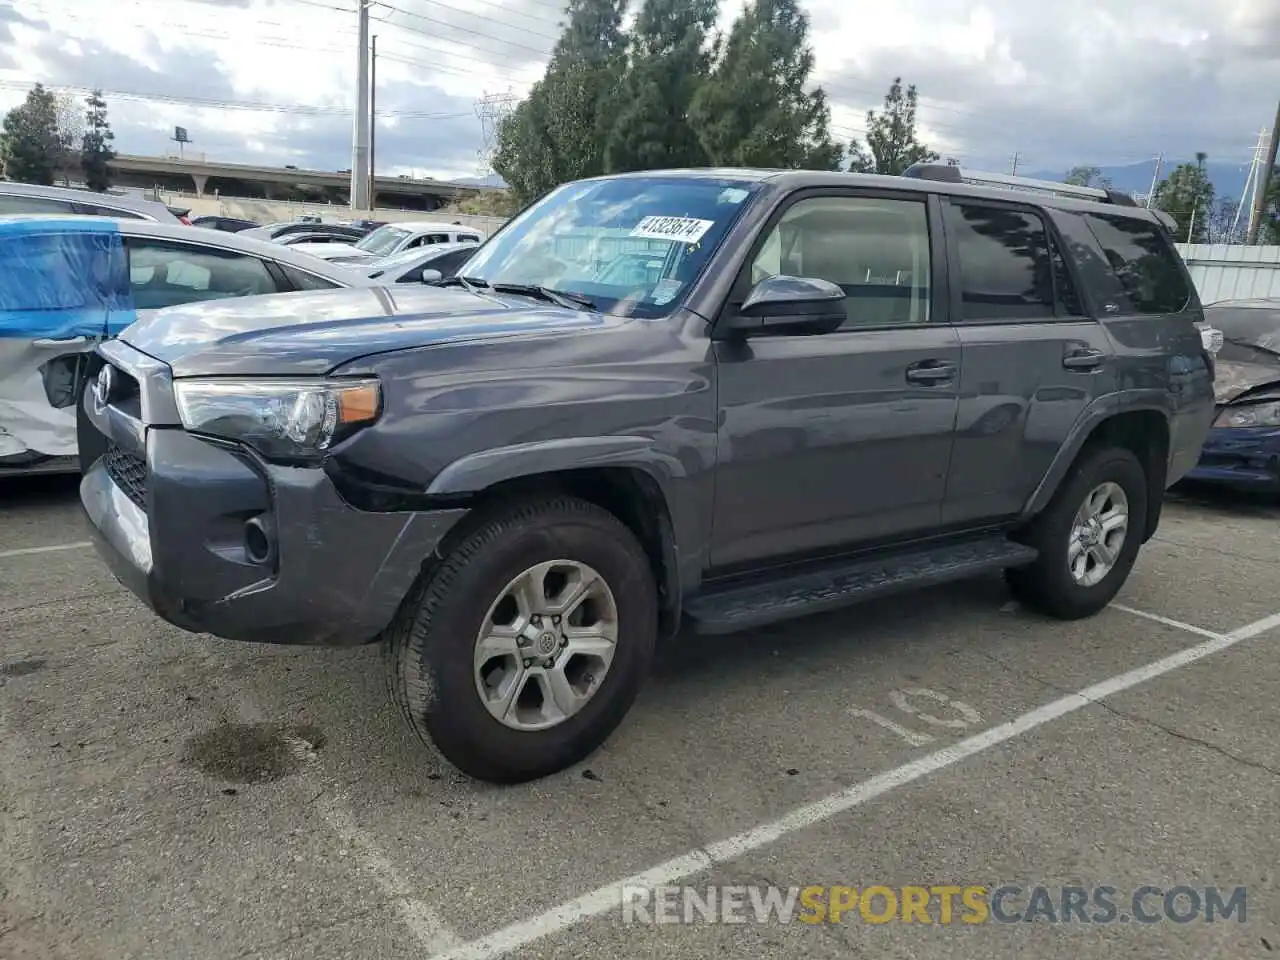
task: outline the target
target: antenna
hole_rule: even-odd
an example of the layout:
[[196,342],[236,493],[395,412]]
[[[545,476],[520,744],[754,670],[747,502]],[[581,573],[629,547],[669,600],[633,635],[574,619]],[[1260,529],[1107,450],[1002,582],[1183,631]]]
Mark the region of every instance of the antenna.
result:
[[517,98],[509,89],[506,93],[490,94],[486,91],[475,103],[475,111],[481,122],[482,136],[482,146],[478,154],[480,176],[484,177],[492,173],[492,157],[495,150],[498,133],[503,120],[513,112],[518,102]]

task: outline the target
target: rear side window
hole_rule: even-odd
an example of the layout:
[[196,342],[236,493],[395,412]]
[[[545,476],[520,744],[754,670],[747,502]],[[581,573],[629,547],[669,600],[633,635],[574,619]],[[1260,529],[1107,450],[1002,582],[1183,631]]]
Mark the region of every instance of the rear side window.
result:
[[1041,218],[1031,212],[1005,207],[953,202],[949,227],[956,233],[961,287],[961,321],[1032,320],[1055,317],[1054,272],[1048,234]]
[[1142,314],[1165,314],[1181,312],[1188,304],[1191,292],[1180,268],[1177,256],[1161,228],[1155,224],[1132,218],[1089,213],[1085,217],[1129,303],[1128,312]]
[[276,264],[296,290],[304,290],[334,289],[340,287],[337,283],[296,268],[285,263],[277,262]]
[[108,217],[120,219],[131,219],[140,220],[146,218],[135,212],[117,208],[112,208],[91,204],[75,203],[75,212],[82,215]]
[[32,196],[23,196],[7,194],[0,194],[0,215],[23,214],[69,214],[74,212],[71,203],[52,199]]

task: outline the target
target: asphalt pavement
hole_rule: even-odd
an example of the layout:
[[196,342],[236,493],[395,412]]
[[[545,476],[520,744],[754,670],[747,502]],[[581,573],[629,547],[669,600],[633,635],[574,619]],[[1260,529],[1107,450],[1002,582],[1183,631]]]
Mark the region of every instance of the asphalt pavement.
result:
[[[531,785],[501,788],[470,781],[436,759],[405,729],[385,699],[376,649],[335,651],[238,644],[184,633],[157,620],[112,579],[86,544],[72,482],[46,478],[0,486],[0,956],[7,958],[209,958],[663,958],[948,958],[1084,960],[1095,957],[1238,958],[1280,954],[1280,842],[1275,829],[1280,759],[1274,692],[1280,688],[1280,505],[1218,496],[1176,496],[1116,605],[1090,620],[1066,624],[1038,618],[1012,604],[999,578],[985,578],[745,635],[669,643],[640,701],[605,748],[576,768]],[[873,886],[1011,889],[1001,917],[1016,919],[1034,888],[1111,888],[1120,907],[1110,922],[936,922],[879,922],[857,893]],[[817,885],[860,902],[837,924],[700,916],[625,907],[649,885],[684,886],[701,896]],[[1163,893],[1183,886],[1182,900],[1243,886],[1248,908],[1212,922],[1164,908]],[[1155,923],[1133,917],[1131,893],[1149,885]]]

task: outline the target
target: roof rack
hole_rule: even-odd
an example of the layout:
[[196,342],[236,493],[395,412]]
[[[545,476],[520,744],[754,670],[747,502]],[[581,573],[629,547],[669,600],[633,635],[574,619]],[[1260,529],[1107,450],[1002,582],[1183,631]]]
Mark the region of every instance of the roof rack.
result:
[[912,165],[903,172],[903,176],[919,179],[997,187],[1133,207],[1138,205],[1130,195],[1119,191],[1009,175],[963,169],[957,164],[920,162]]

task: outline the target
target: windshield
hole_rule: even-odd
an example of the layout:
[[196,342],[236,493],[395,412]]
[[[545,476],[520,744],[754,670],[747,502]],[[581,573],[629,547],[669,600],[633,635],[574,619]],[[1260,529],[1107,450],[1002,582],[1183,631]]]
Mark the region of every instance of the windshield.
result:
[[403,229],[388,225],[379,228],[363,237],[355,244],[356,248],[367,252],[375,256],[383,256],[392,252],[403,239],[409,236],[409,232]]
[[485,244],[461,271],[467,280],[498,284],[532,285],[588,298],[600,311],[644,318],[664,317],[678,306],[759,184],[753,181],[696,177],[622,177],[563,185],[523,213]]

